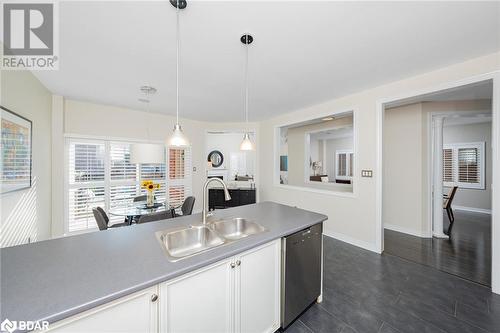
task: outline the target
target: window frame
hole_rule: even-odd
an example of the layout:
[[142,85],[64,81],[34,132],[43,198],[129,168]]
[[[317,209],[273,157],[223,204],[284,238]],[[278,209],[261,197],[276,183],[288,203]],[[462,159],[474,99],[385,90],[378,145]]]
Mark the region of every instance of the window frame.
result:
[[[443,149],[442,156],[445,149],[452,150],[452,182],[444,182],[444,155],[443,158],[443,187],[452,187],[457,186],[464,189],[474,189],[485,190],[486,188],[485,183],[485,167],[486,169],[485,160],[486,162],[485,153],[485,142],[465,142],[461,143],[457,143],[443,144]],[[467,148],[477,149],[479,153],[478,166],[478,171],[479,183],[474,183],[460,182],[459,180],[458,153],[459,149],[469,149]]]
[[[135,180],[129,179],[111,179],[111,146],[114,144],[125,144],[130,145],[145,142],[140,140],[117,139],[111,138],[95,137],[97,138],[75,135],[77,136],[65,136],[64,141],[64,234],[69,235],[83,233],[98,230],[97,227],[90,227],[83,229],[70,231],[70,192],[71,188],[92,187],[104,187],[104,201],[103,208],[108,212],[111,206],[111,191],[113,186],[136,186],[136,195],[144,194],[139,185],[142,179],[142,165],[136,165]],[[104,145],[104,180],[84,182],[80,183],[70,183],[69,175],[70,171],[70,146],[73,142]],[[164,171],[163,179],[153,178],[151,179],[162,184],[165,190],[165,201],[169,202],[169,185],[178,186],[181,181],[175,182],[169,182],[168,149],[173,147],[165,146]],[[185,166],[185,177],[182,182],[187,189],[183,195],[186,197],[192,194],[192,174],[191,159],[192,152],[191,145],[187,147],[181,147],[181,149],[187,149],[189,158]]]
[[[336,150],[335,153],[335,179],[344,180],[352,180],[353,176],[353,174],[349,175],[350,172],[351,174],[351,170],[352,170],[354,174],[354,167],[351,168],[351,164],[354,164],[354,154],[353,150],[347,149],[344,149],[340,150]],[[339,174],[339,170],[338,166],[339,158],[340,155],[346,155],[346,176],[340,175]],[[351,157],[352,155],[352,159],[351,161]]]

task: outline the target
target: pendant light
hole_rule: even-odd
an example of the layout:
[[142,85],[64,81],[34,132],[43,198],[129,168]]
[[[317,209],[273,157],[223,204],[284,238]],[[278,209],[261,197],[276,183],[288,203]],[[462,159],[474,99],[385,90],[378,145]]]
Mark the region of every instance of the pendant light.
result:
[[[130,148],[130,164],[158,164],[165,163],[164,146],[160,144],[142,143],[138,143],[136,144],[132,144]],[[150,141],[150,133],[149,129],[150,117],[148,108],[150,101],[149,96],[156,93],[156,88],[149,86],[141,86],[140,90],[145,96],[144,98],[140,98],[139,101],[146,104],[146,111],[148,112],[146,125],[147,127],[147,140]]]
[[186,0],[170,0],[171,4],[176,8],[176,42],[177,40],[176,49],[176,123],[173,130],[173,133],[166,143],[170,146],[185,146],[189,145],[189,142],[186,136],[185,136],[179,123],[179,64],[180,34],[179,13],[180,9],[184,9],[187,5]]
[[243,140],[240,145],[240,150],[247,151],[254,150],[254,146],[250,138],[250,134],[248,130],[248,72],[249,44],[253,43],[253,38],[250,34],[245,34],[239,39],[244,45],[245,43],[246,50],[245,73],[245,117],[246,129]]

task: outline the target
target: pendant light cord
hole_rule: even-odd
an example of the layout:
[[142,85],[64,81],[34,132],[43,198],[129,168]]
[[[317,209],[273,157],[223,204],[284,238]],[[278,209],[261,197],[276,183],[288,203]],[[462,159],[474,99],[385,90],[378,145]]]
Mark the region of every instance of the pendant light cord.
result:
[[249,43],[248,45],[249,39],[249,38],[248,34],[245,40],[246,48],[246,54],[245,73],[245,115],[246,127],[248,127],[248,73],[249,53]]
[[179,14],[180,0],[177,0],[176,19],[176,40],[177,44],[176,45],[176,125],[180,124],[179,123],[179,59],[180,39],[179,35],[180,33]]

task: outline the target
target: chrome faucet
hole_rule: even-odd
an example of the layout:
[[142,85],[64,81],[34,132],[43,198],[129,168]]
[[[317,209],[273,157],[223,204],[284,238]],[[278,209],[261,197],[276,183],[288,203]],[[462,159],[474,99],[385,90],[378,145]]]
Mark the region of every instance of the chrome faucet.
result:
[[208,199],[207,201],[208,193],[208,186],[212,181],[216,181],[220,183],[223,187],[225,199],[225,201],[227,201],[231,200],[231,197],[228,190],[227,186],[224,182],[224,181],[219,178],[213,177],[215,178],[208,178],[203,187],[203,201],[202,220],[203,224],[206,224],[208,215]]

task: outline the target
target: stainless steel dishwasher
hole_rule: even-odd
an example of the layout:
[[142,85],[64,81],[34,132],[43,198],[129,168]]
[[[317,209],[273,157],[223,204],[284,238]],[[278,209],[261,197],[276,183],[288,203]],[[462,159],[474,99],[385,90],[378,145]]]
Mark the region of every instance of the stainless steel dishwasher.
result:
[[282,259],[281,292],[281,328],[284,329],[291,323],[310,305],[321,295],[322,235],[322,222],[308,228],[282,238]]

